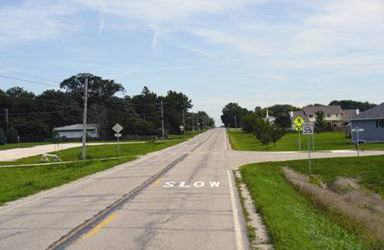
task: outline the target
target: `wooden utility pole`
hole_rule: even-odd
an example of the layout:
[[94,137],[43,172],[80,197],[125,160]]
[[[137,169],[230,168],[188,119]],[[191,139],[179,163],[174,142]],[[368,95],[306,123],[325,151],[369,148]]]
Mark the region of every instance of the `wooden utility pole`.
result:
[[164,112],[163,101],[161,101],[161,114],[162,130],[162,139],[165,139],[164,120]]
[[83,126],[82,145],[82,159],[85,160],[86,158],[86,143],[87,125],[87,114],[88,96],[88,78],[85,78],[84,97],[83,96],[84,100],[83,117]]

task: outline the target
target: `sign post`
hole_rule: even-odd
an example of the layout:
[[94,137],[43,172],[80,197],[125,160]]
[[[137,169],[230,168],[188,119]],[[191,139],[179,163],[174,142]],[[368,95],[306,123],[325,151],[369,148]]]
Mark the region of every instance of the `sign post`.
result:
[[295,117],[297,118],[293,120],[293,122],[296,126],[296,131],[298,131],[298,149],[300,153],[301,150],[301,132],[303,129],[303,125],[305,121],[304,120],[301,116],[297,116],[299,117]]
[[301,126],[303,126],[303,135],[309,136],[308,137],[308,157],[309,171],[309,175],[313,174],[312,173],[312,169],[311,154],[311,135],[312,137],[314,133],[313,124],[309,123],[305,123]]
[[112,130],[117,133],[114,134],[114,135],[117,139],[117,147],[118,155],[119,157],[120,153],[119,138],[123,135],[120,133],[123,129],[123,127],[119,124],[118,123],[116,124],[112,127]]
[[357,127],[356,127],[350,131],[352,131],[352,135],[354,131],[355,133],[356,131],[356,136],[357,136],[356,140],[357,152],[357,157],[361,156],[360,155],[360,132],[364,132],[365,130],[361,128]]

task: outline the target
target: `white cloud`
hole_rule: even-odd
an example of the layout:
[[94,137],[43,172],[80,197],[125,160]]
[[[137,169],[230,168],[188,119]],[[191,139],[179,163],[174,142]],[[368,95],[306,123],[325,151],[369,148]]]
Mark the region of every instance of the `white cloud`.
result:
[[66,18],[77,10],[73,5],[65,4],[61,1],[54,3],[43,1],[25,1],[19,5],[11,6],[2,6],[0,10],[0,44],[9,45],[15,43],[46,39],[59,37],[70,34],[79,30],[80,24],[74,22]]
[[[136,0],[131,0],[127,1],[121,0],[109,0],[106,5],[106,11],[112,14],[115,14],[120,16],[144,20],[149,21],[150,23],[173,22],[184,19],[198,13],[220,13],[224,11],[228,11],[243,7],[254,2],[265,2],[261,0],[220,0],[220,3],[216,0]],[[99,4],[93,0],[74,0],[77,2],[95,10],[100,8]]]

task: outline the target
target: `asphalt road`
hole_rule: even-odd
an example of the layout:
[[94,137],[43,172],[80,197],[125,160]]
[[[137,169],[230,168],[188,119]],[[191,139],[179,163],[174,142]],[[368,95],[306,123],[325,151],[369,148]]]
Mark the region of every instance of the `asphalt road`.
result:
[[[237,196],[230,170],[246,163],[263,161],[307,158],[305,153],[271,153],[237,152],[230,150],[227,137],[224,129],[214,129],[198,136],[189,141],[161,151],[153,153],[139,160],[118,166],[110,170],[90,176],[80,180],[9,204],[0,208],[0,249],[45,249],[51,246],[73,249],[221,249],[247,249],[246,234],[239,208]],[[352,156],[354,152],[337,153],[315,153],[314,158],[323,157]],[[166,168],[170,169],[157,179],[151,178]],[[384,154],[383,150],[380,152],[366,152],[362,154]],[[141,190],[136,189],[141,185]]]

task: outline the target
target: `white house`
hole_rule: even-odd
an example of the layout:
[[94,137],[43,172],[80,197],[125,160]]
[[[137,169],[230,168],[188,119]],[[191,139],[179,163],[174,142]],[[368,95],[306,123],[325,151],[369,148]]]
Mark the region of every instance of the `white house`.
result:
[[[58,133],[59,137],[68,139],[72,139],[77,140],[82,138],[83,132],[83,124],[73,124],[75,125],[71,125],[62,127],[53,128],[55,129],[52,130]],[[97,124],[87,124],[86,127],[87,135],[92,138],[97,138],[99,137],[99,133]]]

